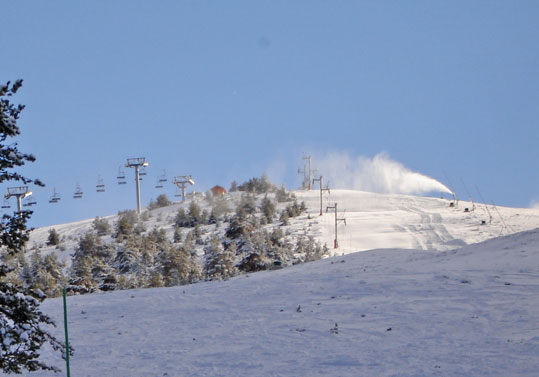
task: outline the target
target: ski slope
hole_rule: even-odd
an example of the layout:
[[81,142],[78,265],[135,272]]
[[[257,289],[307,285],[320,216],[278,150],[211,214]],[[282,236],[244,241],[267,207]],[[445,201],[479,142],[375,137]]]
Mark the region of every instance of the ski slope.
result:
[[351,190],[331,190],[330,194],[324,193],[322,199],[322,216],[320,216],[320,195],[318,190],[296,192],[299,201],[305,201],[312,217],[312,227],[317,239],[332,247],[335,233],[335,219],[334,210],[325,211],[328,205],[332,206],[337,202],[338,218],[346,218],[346,224],[338,221],[338,249],[334,251],[339,254],[382,248],[395,248],[433,250],[450,250],[466,245],[484,241],[496,237],[539,227],[539,211],[535,209],[499,207],[463,201],[452,207],[450,200],[406,195],[381,194]]
[[[320,216],[320,197],[318,189],[309,191],[295,191],[298,202],[305,202],[308,209],[306,214],[290,220],[290,225],[284,228],[291,233],[302,234],[306,232],[328,246],[336,256],[353,252],[383,248],[436,250],[440,251],[453,249],[503,235],[533,229],[539,226],[539,209],[496,207],[491,205],[475,204],[475,211],[473,203],[460,201],[456,207],[450,207],[450,201],[446,199],[390,194],[381,194],[352,190],[331,190],[330,194],[323,193],[323,201],[322,216]],[[29,244],[30,248],[41,246],[41,253],[56,252],[60,258],[70,265],[70,255],[74,253],[81,235],[92,230],[93,218],[73,223],[63,224],[35,229],[31,235]],[[155,227],[165,229],[172,240],[174,230],[173,221],[179,207],[188,207],[187,203],[178,203],[151,211],[151,216],[145,225],[149,231]],[[64,250],[46,246],[49,231],[53,227],[64,240]],[[326,206],[337,204],[339,218],[346,218],[346,223],[338,222],[338,249],[333,249],[335,234],[335,216],[332,210],[326,213]],[[228,196],[232,210],[241,193],[235,193]],[[105,217],[113,227],[117,218],[117,214]],[[204,209],[205,200],[197,197],[198,202]],[[483,220],[486,224],[481,226]]]
[[[229,280],[168,288],[134,290],[68,297],[70,340],[76,351],[71,360],[71,374],[77,376],[429,376],[536,376],[539,366],[539,230],[532,230],[457,249],[437,252],[420,250],[390,249],[354,253],[278,270],[240,276]],[[60,326],[54,332],[61,338],[63,334],[61,298],[44,301],[42,309],[54,317]],[[43,359],[63,368],[63,361],[48,349],[43,355]],[[29,376],[47,376],[51,373],[35,372]]]

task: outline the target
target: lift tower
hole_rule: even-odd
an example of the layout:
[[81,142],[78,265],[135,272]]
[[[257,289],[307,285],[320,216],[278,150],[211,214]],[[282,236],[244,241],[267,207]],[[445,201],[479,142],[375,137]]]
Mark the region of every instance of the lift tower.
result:
[[195,181],[192,179],[191,175],[187,175],[183,176],[178,176],[174,177],[173,182],[177,187],[181,189],[182,195],[181,193],[183,203],[185,200],[185,188],[187,183],[191,184],[189,185],[194,185]]
[[323,191],[327,191],[329,195],[330,194],[330,190],[329,187],[323,188],[323,177],[321,176],[318,177],[320,178],[314,178],[312,182],[314,184],[315,181],[318,181],[320,186],[320,216],[322,216],[322,212],[323,204],[322,202],[323,198]]
[[337,229],[338,221],[343,221],[346,226],[346,219],[344,218],[338,218],[337,215],[338,211],[337,210],[337,203],[336,203],[332,206],[327,206],[326,209],[326,213],[327,213],[329,209],[334,209],[335,213],[335,232],[334,247],[335,249],[338,248],[338,244]]
[[28,186],[21,186],[19,187],[12,187],[7,189],[8,193],[5,195],[5,199],[8,200],[12,197],[15,196],[17,199],[17,206],[18,210],[17,214],[20,214],[22,211],[22,199],[23,199],[32,195],[32,192],[28,190]]
[[126,167],[131,168],[135,168],[136,195],[137,201],[137,214],[140,214],[141,210],[140,191],[140,174],[139,169],[149,166],[144,157],[140,158],[133,158],[127,159]]

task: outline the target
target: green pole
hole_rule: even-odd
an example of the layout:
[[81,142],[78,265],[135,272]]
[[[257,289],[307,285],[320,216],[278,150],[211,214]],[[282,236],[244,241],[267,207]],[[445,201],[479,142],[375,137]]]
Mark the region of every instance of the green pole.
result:
[[66,353],[66,359],[67,377],[70,377],[70,370],[69,357],[70,351],[69,347],[68,330],[67,313],[66,294],[66,290],[64,286],[63,291],[63,296],[64,318],[65,337]]

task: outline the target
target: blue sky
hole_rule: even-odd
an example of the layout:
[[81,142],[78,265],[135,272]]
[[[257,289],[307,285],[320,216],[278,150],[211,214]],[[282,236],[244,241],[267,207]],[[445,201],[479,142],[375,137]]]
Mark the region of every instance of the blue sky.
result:
[[[17,140],[21,150],[36,155],[37,162],[24,168],[25,174],[44,180],[48,187],[34,190],[38,202],[31,225],[40,226],[112,214],[136,206],[133,173],[126,169],[129,185],[116,185],[117,170],[129,157],[146,157],[151,165],[142,186],[143,205],[162,192],[172,198],[175,191],[170,181],[164,191],[153,188],[164,168],[169,176],[192,174],[199,192],[218,184],[228,188],[232,180],[243,181],[267,172],[273,180],[294,189],[301,183],[296,170],[302,166],[302,153],[320,156],[338,151],[353,156],[373,157],[383,151],[408,168],[451,185],[461,197],[467,197],[462,180],[474,197],[478,186],[486,200],[501,205],[526,207],[539,198],[538,150],[539,132],[539,2],[533,1],[405,1],[126,1],[1,2],[2,26],[0,34],[0,82],[24,78],[24,86],[14,100],[27,106],[20,121],[22,134]],[[60,204],[47,203],[54,187],[63,196]],[[94,192],[99,174],[108,186],[105,193]],[[78,182],[86,193],[82,200],[71,199]]]

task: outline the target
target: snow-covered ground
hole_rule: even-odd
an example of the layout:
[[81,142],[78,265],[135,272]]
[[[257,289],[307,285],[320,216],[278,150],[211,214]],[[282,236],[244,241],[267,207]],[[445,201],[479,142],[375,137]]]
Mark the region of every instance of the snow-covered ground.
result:
[[[535,228],[539,226],[539,209],[497,207],[476,203],[474,208],[472,203],[460,201],[456,207],[449,207],[450,201],[446,199],[401,195],[380,194],[351,190],[331,190],[331,194],[323,193],[323,215],[320,216],[320,197],[319,191],[295,191],[298,202],[306,202],[308,213],[290,220],[290,231],[299,234],[307,232],[323,244],[325,243],[337,255],[347,254],[352,252],[382,248],[394,248],[436,250],[448,250],[500,236]],[[42,253],[55,252],[70,265],[70,256],[75,250],[81,235],[92,230],[93,218],[77,222],[39,228],[32,232],[29,244],[30,248],[40,245]],[[171,239],[174,230],[173,223],[177,210],[181,207],[187,208],[188,202],[153,210],[145,225],[148,230],[157,227],[165,229]],[[53,227],[64,240],[64,251],[54,247],[45,247],[49,232]],[[338,249],[334,249],[334,210],[329,210],[326,214],[326,206],[337,204],[339,218],[346,218],[346,223],[338,222]],[[234,201],[239,199],[239,193],[228,198],[232,211],[235,207]],[[113,226],[118,216],[112,215],[105,218]],[[197,199],[201,206],[207,205],[204,199]],[[482,221],[487,223],[481,226]]]
[[[71,359],[71,374],[77,376],[514,376],[536,376],[539,365],[539,230],[533,230],[495,239],[456,250],[438,252],[418,250],[377,250],[345,255],[283,269],[240,276],[228,281],[203,283],[169,288],[132,290],[68,297],[70,339],[77,351]],[[60,324],[55,334],[62,336],[62,299],[45,300],[42,308]],[[47,350],[42,358],[63,368],[63,361]],[[45,376],[51,373],[31,373],[32,376]]]
[[[350,190],[331,190],[330,195],[323,193],[323,216],[319,216],[320,210],[320,198],[319,191],[296,191],[298,201],[305,201],[313,219],[313,230],[319,240],[327,243],[329,248],[333,246],[335,223],[334,209],[326,212],[326,206],[337,204],[339,218],[346,218],[346,223],[338,222],[338,254],[382,248],[398,248],[432,250],[448,250],[500,236],[535,228],[539,226],[539,211],[535,209],[498,207],[476,203],[474,208],[473,202],[459,201],[457,206],[450,207],[450,200],[416,196],[381,194]],[[492,217],[490,221],[489,212]]]
[[[333,189],[330,196],[324,195],[324,206],[338,202],[339,217],[346,217],[347,223],[338,225],[340,247],[332,258],[278,270],[245,275],[228,280],[168,288],[131,290],[68,297],[70,340],[76,351],[71,360],[71,374],[76,376],[536,376],[539,369],[539,231],[539,210],[489,207],[492,223],[484,206],[476,204],[475,212],[464,212],[472,204],[460,202],[457,208],[449,207],[448,200],[398,195],[385,195]],[[319,217],[319,193],[312,191],[296,193],[298,200],[307,202],[310,213],[292,220],[290,226],[298,232],[306,229],[331,247],[334,235],[334,216],[331,212]],[[58,322],[57,336],[63,338],[62,299],[47,299],[41,308]],[[74,244],[78,235],[90,229],[92,220],[53,227]],[[178,206],[154,210],[149,227],[170,221]],[[65,364],[53,351],[45,350],[43,359],[62,368]],[[31,242],[45,242],[49,228],[35,230]],[[51,374],[38,372],[29,376],[43,376]]]

